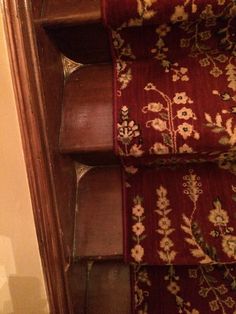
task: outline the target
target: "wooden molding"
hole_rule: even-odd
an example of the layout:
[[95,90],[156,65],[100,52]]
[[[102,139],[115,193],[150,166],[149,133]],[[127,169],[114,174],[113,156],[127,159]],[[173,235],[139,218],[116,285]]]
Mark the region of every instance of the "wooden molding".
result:
[[45,276],[51,313],[60,314],[72,313],[72,309],[70,301],[67,281],[64,269],[65,261],[65,257],[63,251],[63,245],[60,233],[59,222],[57,211],[57,204],[51,164],[51,157],[49,153],[49,146],[46,133],[43,90],[42,86],[35,39],[34,28],[31,13],[31,8],[28,0],[3,0],[2,4],[5,27],[7,35],[12,72],[23,145],[30,189],[36,229],[43,268]]

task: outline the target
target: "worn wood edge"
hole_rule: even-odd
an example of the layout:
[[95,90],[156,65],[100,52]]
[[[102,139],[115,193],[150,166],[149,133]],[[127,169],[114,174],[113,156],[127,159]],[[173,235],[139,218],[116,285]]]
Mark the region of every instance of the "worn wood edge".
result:
[[2,5],[2,9],[5,29],[7,37],[11,69],[16,100],[23,147],[33,210],[35,224],[42,264],[46,285],[49,304],[51,313],[62,314],[73,313],[72,306],[69,297],[69,293],[64,266],[66,264],[63,252],[63,245],[59,229],[59,221],[57,213],[57,205],[47,138],[44,119],[42,87],[34,33],[32,22],[30,6],[28,1],[14,0],[3,0]]
[[99,10],[97,11],[92,13],[86,14],[79,14],[81,13],[75,14],[69,14],[55,17],[53,16],[46,16],[39,18],[35,19],[34,22],[38,25],[45,27],[60,27],[76,25],[92,24],[96,23],[100,23],[102,22],[101,13]]

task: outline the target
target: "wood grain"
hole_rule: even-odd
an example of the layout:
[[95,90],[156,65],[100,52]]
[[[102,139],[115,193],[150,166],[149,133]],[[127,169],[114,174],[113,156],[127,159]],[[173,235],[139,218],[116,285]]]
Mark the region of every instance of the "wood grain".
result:
[[52,168],[54,163],[50,151],[50,145],[47,134],[45,103],[34,30],[32,20],[30,2],[25,0],[23,5],[21,0],[10,1],[4,0],[2,5],[10,55],[11,66],[12,70],[20,126],[31,196],[36,229],[43,268],[46,280],[49,304],[51,313],[59,314],[72,313],[72,309],[69,294],[68,286],[65,271],[65,259],[63,241],[60,232],[60,226],[57,213],[57,199],[55,189],[55,183]]
[[119,167],[116,166],[106,167],[97,167],[93,168],[86,173],[79,182],[77,194],[77,209],[75,233],[75,246],[74,258],[92,258],[101,259],[123,257],[123,231],[122,216],[121,171]]
[[71,24],[85,24],[97,22],[101,22],[101,17],[100,0],[46,0],[44,7],[43,13],[40,19],[36,20],[36,22],[44,26],[57,25],[61,26]]
[[87,314],[130,314],[131,312],[130,305],[131,307],[130,283],[130,279],[129,266],[118,262],[107,262],[103,263],[95,263],[91,270],[90,277],[90,281],[88,289],[88,307]]
[[82,261],[82,262],[74,264],[70,273],[71,280],[73,283],[73,288],[71,292],[73,297],[73,304],[74,314],[131,314],[130,303],[130,273],[129,266],[124,264],[121,262],[113,261],[91,262]]
[[65,85],[64,96],[61,131],[60,136],[60,150],[63,152],[75,152],[79,153],[92,152],[111,152],[113,147],[113,140],[112,136],[113,132],[112,121],[113,121],[112,104],[112,69],[110,65],[105,64],[103,65],[93,65],[84,67],[73,73]]

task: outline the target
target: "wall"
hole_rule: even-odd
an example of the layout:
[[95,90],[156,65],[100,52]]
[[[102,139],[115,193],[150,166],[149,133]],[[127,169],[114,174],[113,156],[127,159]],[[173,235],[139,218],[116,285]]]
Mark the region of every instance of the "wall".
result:
[[2,16],[0,12],[0,49],[1,53],[0,62],[0,314],[44,314],[49,313],[48,308],[37,242],[33,219],[31,204],[21,143],[15,103],[11,78],[10,73],[3,27]]

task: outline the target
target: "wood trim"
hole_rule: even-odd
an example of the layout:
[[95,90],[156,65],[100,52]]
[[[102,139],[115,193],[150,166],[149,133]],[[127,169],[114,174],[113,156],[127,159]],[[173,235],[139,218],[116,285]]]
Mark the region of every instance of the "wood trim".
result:
[[69,296],[68,286],[64,268],[65,262],[62,240],[59,231],[59,221],[57,211],[57,204],[50,157],[45,124],[44,99],[42,90],[41,78],[33,25],[29,0],[3,0],[2,4],[5,29],[7,34],[10,58],[20,126],[23,145],[30,189],[34,216],[39,246],[48,294],[49,302],[51,313],[60,314],[72,313],[72,308]]

